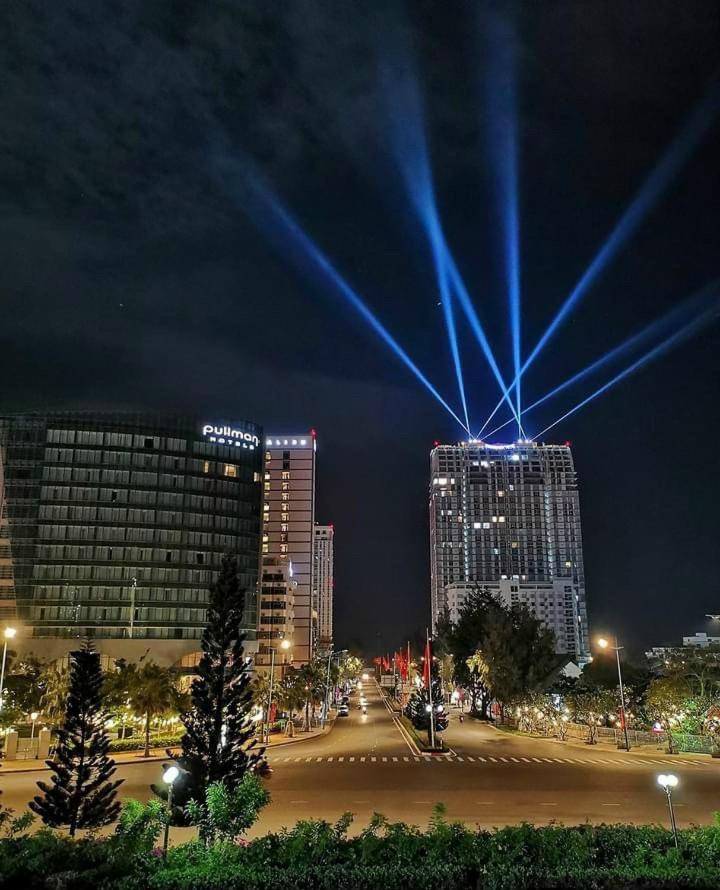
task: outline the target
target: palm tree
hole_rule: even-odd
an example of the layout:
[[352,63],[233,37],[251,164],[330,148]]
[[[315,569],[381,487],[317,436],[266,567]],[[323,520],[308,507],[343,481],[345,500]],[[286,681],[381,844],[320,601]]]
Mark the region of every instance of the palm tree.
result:
[[151,721],[153,717],[166,712],[172,708],[175,699],[173,685],[169,671],[153,662],[148,662],[136,672],[130,691],[130,698],[135,711],[145,716],[145,741],[144,756],[148,758],[150,751],[150,731]]
[[42,694],[40,700],[40,709],[47,717],[50,722],[57,723],[64,717],[70,684],[70,670],[53,665],[45,670],[39,682],[42,689]]

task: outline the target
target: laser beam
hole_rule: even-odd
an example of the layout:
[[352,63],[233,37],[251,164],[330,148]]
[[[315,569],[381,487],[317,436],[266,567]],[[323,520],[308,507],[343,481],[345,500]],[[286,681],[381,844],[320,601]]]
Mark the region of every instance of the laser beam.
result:
[[[588,365],[525,408],[523,414],[527,414],[544,403],[605,366],[630,353],[667,330],[677,329],[687,316],[702,309],[708,301],[708,294],[713,294],[714,284],[710,284],[671,309]],[[512,417],[484,435],[489,438],[513,422],[516,418]]]
[[[359,314],[416,378],[460,425],[466,431],[467,427],[429,380],[351,286],[347,282],[324,253],[304,231],[300,225],[267,186],[261,183],[255,178],[248,178],[248,183],[255,198],[263,209],[269,213],[292,249],[296,264],[302,265],[301,260],[309,260],[316,272],[320,272],[326,281]],[[264,227],[276,244],[280,242],[277,232],[269,226],[265,220],[257,220],[265,223]]]
[[716,280],[707,290],[713,289],[715,294],[714,304],[699,316],[691,321],[632,363],[587,397],[546,427],[533,438],[538,439],[600,395],[648,363],[658,358],[672,348],[689,338],[709,324],[718,319],[720,312],[720,299],[718,295],[720,280]]
[[720,103],[720,88],[716,82],[692,113],[678,135],[664,152],[659,162],[644,182],[637,194],[618,222],[537,343],[526,359],[521,369],[521,375],[525,372],[562,323],[625,243],[635,232],[659,198],[699,144],[716,117]]
[[432,173],[424,127],[424,118],[421,100],[413,73],[396,73],[392,75],[385,68],[383,72],[384,93],[393,106],[390,114],[393,152],[407,193],[423,226],[430,245],[448,342],[455,372],[466,428],[470,428],[465,386],[452,302],[444,257],[447,247],[436,203]]
[[503,238],[503,254],[511,333],[516,411],[518,423],[522,417],[521,380],[521,273],[520,268],[517,124],[517,100],[512,27],[506,18],[494,17],[489,21],[490,37],[488,45],[488,71],[484,80],[486,87],[486,103],[489,109],[488,146],[497,185],[497,200]]

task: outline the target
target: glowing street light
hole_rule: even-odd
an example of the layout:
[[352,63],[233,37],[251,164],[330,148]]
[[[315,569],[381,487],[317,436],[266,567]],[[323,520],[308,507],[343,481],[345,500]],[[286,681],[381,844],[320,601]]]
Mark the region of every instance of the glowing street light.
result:
[[610,644],[606,638],[599,638],[596,643],[601,650],[613,649],[616,654],[621,706],[621,714],[624,734],[625,746],[625,750],[630,750],[629,739],[628,737],[624,689],[621,670],[621,665],[619,653],[624,647],[618,646],[617,637],[614,637],[614,645]]
[[36,722],[39,715],[40,714],[35,711],[30,714],[31,722],[32,720],[31,729],[31,742],[34,738],[34,734]]
[[166,769],[162,776],[163,782],[167,784],[168,788],[168,798],[167,817],[165,823],[163,850],[164,858],[167,854],[169,841],[169,834],[170,822],[172,818],[172,807],[173,785],[179,775],[179,768],[173,765]]
[[3,654],[2,659],[2,665],[0,669],[0,710],[2,712],[4,692],[4,679],[6,664],[8,641],[14,639],[17,632],[14,627],[6,627],[3,634],[4,638]]
[[[271,647],[271,666],[269,688],[268,702],[264,736],[265,744],[269,744],[269,737],[270,731],[269,724],[274,687],[275,647]],[[283,638],[279,645],[282,650],[287,651],[291,648],[291,642],[288,638]]]
[[678,848],[678,837],[677,828],[672,801],[672,790],[677,786],[679,781],[677,776],[673,774],[660,774],[657,778],[657,782],[666,792],[670,817],[671,826],[675,847]]

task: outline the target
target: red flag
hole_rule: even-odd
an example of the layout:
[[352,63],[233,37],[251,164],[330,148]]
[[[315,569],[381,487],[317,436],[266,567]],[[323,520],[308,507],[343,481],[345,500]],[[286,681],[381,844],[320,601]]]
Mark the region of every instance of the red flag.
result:
[[431,666],[431,657],[432,659],[430,642],[429,638],[426,643],[423,670],[423,684],[425,688],[430,688]]
[[382,658],[379,656],[373,658],[373,663],[378,666],[382,667]]

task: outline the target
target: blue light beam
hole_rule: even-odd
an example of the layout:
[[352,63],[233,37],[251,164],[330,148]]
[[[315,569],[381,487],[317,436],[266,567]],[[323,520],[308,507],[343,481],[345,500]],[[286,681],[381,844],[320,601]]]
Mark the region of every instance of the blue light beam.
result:
[[[392,74],[384,69],[383,76],[386,97],[392,97],[394,106],[390,112],[393,150],[408,195],[422,224],[430,244],[442,311],[467,431],[472,436],[468,411],[465,387],[451,295],[444,258],[447,247],[436,203],[432,173],[424,127],[424,118],[421,100],[412,73]],[[396,96],[396,90],[401,95],[400,102]]]
[[490,21],[490,39],[488,47],[489,64],[485,84],[486,102],[489,109],[488,147],[497,184],[497,200],[503,238],[503,254],[511,332],[515,395],[519,434],[524,435],[519,422],[522,417],[521,380],[521,282],[518,179],[517,109],[516,73],[514,55],[514,36],[512,28],[506,19],[497,17]]
[[666,149],[659,162],[643,184],[630,205],[623,214],[613,230],[523,364],[521,374],[525,372],[565,319],[629,238],[633,235],[660,197],[700,143],[703,137],[713,122],[720,106],[720,90],[716,83],[689,117],[679,134]]
[[616,384],[645,365],[654,360],[700,331],[704,327],[717,320],[720,314],[720,300],[718,296],[718,280],[708,287],[715,290],[715,298],[711,307],[670,336],[616,375],[610,380],[537,434],[534,438],[538,439],[550,430],[575,413]]
[[[699,310],[707,301],[708,293],[713,293],[713,283],[685,300],[618,345],[535,401],[524,410],[523,415],[528,413],[600,369],[634,350],[668,330],[676,329],[687,316]],[[485,438],[489,438],[516,420],[513,416],[488,433]]]
[[[295,254],[295,263],[301,266],[301,260],[309,260],[317,271],[321,273],[327,281],[360,315],[417,379],[459,424],[463,429],[467,429],[466,425],[370,309],[337,270],[329,259],[306,233],[270,190],[254,178],[248,178],[247,181],[254,195],[264,209],[270,213]],[[274,243],[280,243],[278,233],[268,225],[266,221],[261,221]]]
[[[520,378],[527,370],[567,316],[622,246],[634,233],[660,196],[700,142],[716,117],[720,103],[720,90],[716,82],[691,115],[680,133],[665,151],[660,161],[643,184],[632,202],[567,298],[546,330],[521,367]],[[476,436],[480,437],[504,402],[500,399]],[[518,383],[516,378],[511,384],[511,388]]]

